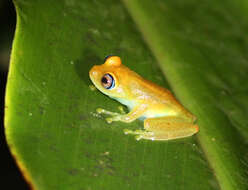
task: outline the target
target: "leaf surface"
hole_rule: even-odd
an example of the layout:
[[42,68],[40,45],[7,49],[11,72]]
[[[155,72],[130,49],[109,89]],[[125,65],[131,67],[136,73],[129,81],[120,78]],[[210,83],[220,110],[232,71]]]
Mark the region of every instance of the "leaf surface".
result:
[[[15,38],[12,51],[6,98],[5,122],[6,134],[10,148],[26,178],[35,189],[181,189],[231,189],[247,189],[247,153],[245,144],[247,140],[247,86],[241,85],[242,81],[246,81],[248,68],[246,52],[248,38],[244,38],[247,27],[245,13],[241,14],[243,9],[232,2],[223,6],[205,0],[203,4],[193,1],[184,3],[177,1],[145,1],[141,3],[134,0],[117,1],[111,0],[101,1],[84,1],[74,0],[56,1],[39,0],[34,1],[15,0],[18,19]],[[93,65],[102,64],[105,56],[110,54],[119,55],[122,59],[124,64],[144,77],[171,90],[185,106],[199,118],[200,133],[195,136],[188,138],[164,142],[148,141],[144,140],[136,141],[133,136],[124,135],[123,129],[141,129],[143,125],[142,121],[136,121],[129,124],[118,122],[107,124],[103,117],[96,114],[96,108],[101,107],[115,112],[120,104],[97,91],[90,90],[88,72]],[[235,15],[239,22],[232,20]]]

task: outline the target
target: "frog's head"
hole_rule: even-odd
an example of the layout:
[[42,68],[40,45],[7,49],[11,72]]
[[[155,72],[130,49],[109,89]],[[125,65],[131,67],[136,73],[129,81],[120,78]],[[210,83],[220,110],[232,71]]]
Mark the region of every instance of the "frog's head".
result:
[[111,97],[118,98],[123,97],[124,94],[125,96],[125,84],[122,84],[123,78],[126,72],[127,67],[123,66],[120,57],[116,56],[106,56],[104,64],[100,65],[96,65],[92,67],[89,73],[90,78],[91,80],[98,89],[103,93]]

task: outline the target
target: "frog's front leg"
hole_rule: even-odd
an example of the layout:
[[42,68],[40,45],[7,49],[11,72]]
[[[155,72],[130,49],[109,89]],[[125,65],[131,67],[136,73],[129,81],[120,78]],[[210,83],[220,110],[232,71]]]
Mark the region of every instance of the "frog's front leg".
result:
[[[98,108],[96,109],[97,113],[102,114],[110,115],[114,116],[121,115],[118,113],[109,111],[102,108]],[[118,108],[121,113],[121,114],[125,114],[126,112],[124,110],[123,106],[118,106]]]
[[[125,114],[121,114],[113,112],[108,111],[100,108],[97,109],[97,112],[100,113],[108,115],[110,115],[113,117],[106,118],[106,120],[109,124],[110,123],[114,121],[121,121],[127,123],[131,122],[135,120],[144,114],[144,113],[147,109],[147,106],[145,104],[141,104],[134,107],[129,113]],[[122,112],[124,111],[119,108],[121,111]]]

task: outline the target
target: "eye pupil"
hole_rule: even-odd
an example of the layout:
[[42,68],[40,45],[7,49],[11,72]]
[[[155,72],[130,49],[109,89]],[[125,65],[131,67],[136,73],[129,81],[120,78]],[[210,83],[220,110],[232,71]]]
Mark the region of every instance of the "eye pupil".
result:
[[103,77],[101,81],[102,81],[102,83],[106,84],[108,81],[106,77]]
[[109,74],[105,74],[101,79],[102,86],[106,89],[110,89],[114,87],[115,86],[115,82],[113,77]]

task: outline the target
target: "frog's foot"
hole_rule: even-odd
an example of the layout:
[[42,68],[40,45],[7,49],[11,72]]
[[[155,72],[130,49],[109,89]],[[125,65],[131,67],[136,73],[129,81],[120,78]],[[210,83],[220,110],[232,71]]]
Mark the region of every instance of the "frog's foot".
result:
[[114,121],[121,121],[122,115],[120,114],[116,115],[115,116],[106,118],[106,120],[108,123],[112,123]]
[[102,108],[97,108],[96,111],[97,113],[102,114],[110,115],[115,116],[120,115],[120,114],[115,112],[111,112]]
[[97,113],[102,114],[113,116],[114,117],[110,117],[106,118],[106,120],[108,123],[112,123],[114,121],[120,121],[122,120],[122,116],[126,113],[125,112],[122,106],[119,106],[118,109],[120,110],[121,114],[120,113],[112,112],[109,111],[102,108],[97,108]]
[[152,132],[147,131],[143,130],[135,130],[135,131],[127,129],[124,129],[124,134],[131,134],[136,135],[135,138],[136,140],[145,139],[155,140],[154,135],[154,133]]
[[124,110],[123,106],[118,106],[118,108],[120,112],[120,113],[113,112],[106,110],[102,108],[98,108],[97,107],[96,112],[100,114],[104,114],[109,115],[116,116],[124,114],[126,114],[126,112]]

